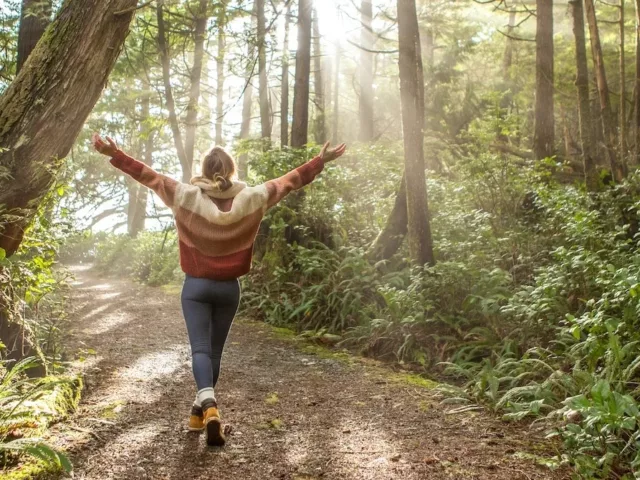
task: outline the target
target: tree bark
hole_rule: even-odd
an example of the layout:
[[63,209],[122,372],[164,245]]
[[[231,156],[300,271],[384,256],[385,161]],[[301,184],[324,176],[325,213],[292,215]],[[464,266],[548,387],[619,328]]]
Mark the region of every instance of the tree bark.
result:
[[296,68],[294,93],[293,116],[291,142],[292,147],[299,148],[305,146],[308,142],[309,93],[311,53],[311,14],[312,4],[311,0],[299,0],[298,25],[298,46],[296,58]]
[[283,49],[282,58],[282,67],[281,104],[280,121],[281,127],[281,146],[287,146],[289,143],[289,61],[289,41],[290,27],[291,1],[287,7],[285,16]]
[[589,95],[589,81],[584,22],[584,13],[582,0],[570,0],[572,10],[576,57],[577,74],[575,83],[577,88],[580,136],[581,140],[585,181],[589,191],[594,191],[598,189],[598,177],[595,165],[596,151],[596,146],[594,134],[594,126],[591,114],[591,106]]
[[314,8],[313,13],[313,36],[314,58],[314,101],[316,112],[314,125],[315,131],[314,135],[316,143],[321,144],[325,144],[327,137],[326,131],[325,110],[325,100],[322,61],[321,41],[319,25],[317,13]]
[[613,127],[615,124],[615,120],[612,114],[610,100],[609,92],[599,34],[595,9],[593,0],[585,0],[585,10],[590,32],[590,38],[595,69],[600,107],[601,126],[607,155],[610,165],[612,171],[612,175],[615,181],[620,181],[626,176],[626,167],[618,160],[615,149],[617,142],[615,129]]
[[[131,238],[135,238],[145,229],[147,203],[149,192],[147,188],[132,180],[132,182],[133,195],[130,194],[129,205],[128,232]],[[141,102],[141,118],[140,135],[143,140],[143,161],[146,165],[151,166],[153,162],[154,140],[154,133],[149,121],[150,116],[151,87],[146,79],[144,82],[145,90]]]
[[216,59],[217,73],[216,100],[216,120],[215,124],[216,134],[216,144],[224,146],[223,132],[224,102],[224,94],[225,74],[224,70],[226,41],[226,0],[221,7],[218,22],[217,45],[218,49]]
[[398,0],[399,67],[405,165],[405,177],[407,197],[407,211],[409,248],[412,260],[420,264],[435,265],[429,218],[424,159],[424,83],[419,30],[415,0]]
[[533,147],[536,158],[541,159],[553,156],[554,152],[554,135],[555,131],[554,116],[554,57],[553,34],[553,7],[552,0],[537,0],[536,15],[537,22],[536,37],[536,83],[535,106],[535,127]]
[[401,246],[407,233],[407,203],[405,175],[403,175],[398,191],[393,208],[382,231],[379,234],[371,246],[368,252],[368,256],[370,260],[375,261],[388,260],[394,255]]
[[[251,120],[253,101],[253,91],[254,63],[250,60],[254,57],[255,46],[252,42],[248,42],[247,53],[247,57],[248,61],[246,69],[246,87],[244,91],[241,128],[239,138],[244,141],[249,138],[251,127]],[[238,159],[238,175],[240,179],[245,179],[248,173],[248,157],[247,153],[242,153]],[[254,1],[252,12],[251,25],[255,28],[257,21],[257,1]]]
[[620,40],[619,68],[620,82],[620,93],[619,116],[620,142],[620,153],[622,161],[626,158],[627,152],[627,140],[626,105],[626,83],[625,60],[625,30],[624,26],[625,18],[624,11],[625,5],[624,0],[620,0],[619,32]]
[[178,158],[180,162],[182,170],[182,178],[183,182],[188,182],[192,170],[192,166],[188,158],[184,145],[176,111],[171,82],[170,61],[170,55],[165,30],[164,13],[163,2],[158,2],[157,8],[158,36],[157,38],[161,61],[165,94],[165,100],[168,113],[168,118]]
[[263,139],[271,139],[272,127],[269,97],[269,91],[266,58],[266,36],[265,13],[264,0],[256,0],[257,8],[257,35],[258,49],[259,71],[259,91],[260,105],[261,127],[261,134]]
[[359,67],[360,85],[359,111],[360,123],[360,127],[358,139],[363,142],[369,142],[373,140],[375,136],[374,127],[374,109],[373,105],[374,99],[373,83],[374,73],[374,55],[372,52],[374,44],[374,38],[372,24],[373,15],[372,0],[362,0],[361,5],[361,37],[360,42],[362,47],[360,51],[360,63]]
[[510,85],[512,82],[512,73],[511,75],[513,60],[514,39],[512,38],[514,27],[515,29],[516,11],[514,7],[509,13],[509,20],[507,30],[508,37],[506,39],[506,44],[503,59],[503,80],[506,85]]
[[337,144],[339,143],[339,134],[340,112],[340,65],[342,50],[339,38],[336,44],[333,78],[333,116],[332,143]]
[[[56,18],[30,54],[31,60],[25,63],[15,79],[0,98],[0,169],[0,245],[9,257],[16,252],[22,240],[25,229],[33,218],[40,202],[52,184],[64,158],[69,152],[86,119],[100,96],[126,37],[133,12],[114,16],[115,12],[135,7],[137,0],[87,0],[81,3],[67,0],[63,4]],[[8,357],[16,359],[40,354],[28,328],[8,314],[13,307],[0,302],[0,339],[9,349]],[[87,11],[92,12],[92,22],[87,22]]]
[[635,0],[636,26],[636,56],[635,60],[636,64],[635,74],[634,115],[633,125],[634,135],[634,156],[636,165],[640,165],[640,0]]
[[185,142],[184,146],[187,162],[188,162],[187,169],[183,171],[183,182],[188,183],[193,175],[193,168],[195,148],[195,140],[196,136],[203,64],[205,36],[208,19],[208,0],[200,0],[197,15],[194,21],[194,62],[191,70],[190,79],[190,87],[189,98],[186,111],[185,125]]
[[[0,204],[2,208],[0,214],[0,246],[9,255],[14,254],[22,240],[24,229],[32,218],[40,200],[47,192],[64,158],[68,153],[85,120],[99,97],[126,37],[132,13],[115,16],[115,12],[135,6],[135,0],[88,0],[81,4],[68,0],[62,6],[56,19],[31,54],[32,61],[27,62],[0,99],[0,143],[4,150],[0,151]],[[92,11],[93,22],[86,22],[86,10]],[[12,215],[10,221],[4,215]]]
[[22,0],[21,12],[18,37],[17,73],[19,73],[24,63],[37,44],[51,20],[52,8],[52,0]]

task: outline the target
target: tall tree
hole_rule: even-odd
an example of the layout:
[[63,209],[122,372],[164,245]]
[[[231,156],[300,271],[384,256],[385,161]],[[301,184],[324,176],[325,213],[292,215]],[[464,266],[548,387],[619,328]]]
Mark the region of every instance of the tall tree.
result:
[[226,25],[227,21],[226,14],[226,9],[228,0],[223,0],[218,7],[218,19],[217,45],[216,66],[217,70],[216,99],[216,120],[215,125],[216,133],[216,137],[215,141],[217,145],[224,145],[223,132],[222,132],[224,113],[224,107],[225,61],[226,37]]
[[555,128],[554,115],[554,56],[553,33],[553,5],[552,0],[536,0],[536,82],[535,105],[535,127],[533,145],[534,155],[539,159],[550,157],[554,154],[554,132]]
[[598,178],[595,166],[596,150],[593,121],[591,114],[591,105],[589,95],[589,83],[584,20],[584,13],[582,0],[570,0],[572,10],[576,57],[577,74],[575,83],[577,88],[580,136],[581,140],[585,180],[588,190],[593,191],[598,188]]
[[[243,103],[241,127],[239,138],[244,141],[249,138],[251,127],[251,120],[253,101],[253,78],[255,74],[255,62],[250,59],[254,58],[256,46],[253,42],[249,40],[247,50],[246,79],[246,83],[243,96]],[[245,179],[248,172],[248,156],[245,151],[239,156],[238,163],[238,174],[241,179]],[[251,17],[252,32],[257,25],[257,1],[254,1]]]
[[359,72],[360,86],[359,111],[360,130],[358,139],[363,142],[371,142],[374,138],[374,110],[373,106],[374,98],[373,84],[374,72],[374,56],[373,52],[374,40],[373,29],[372,25],[373,15],[372,0],[362,0],[360,9],[361,17],[361,41]]
[[619,64],[620,86],[619,118],[620,140],[620,154],[623,160],[626,156],[627,150],[627,130],[626,107],[626,83],[625,60],[625,16],[624,12],[625,6],[624,0],[620,0],[619,12],[619,35],[620,43]]
[[332,108],[333,118],[332,123],[333,127],[332,134],[332,143],[339,144],[340,107],[340,65],[342,53],[342,47],[339,39],[337,39],[335,49],[335,58],[333,68],[333,103]]
[[[0,98],[0,169],[3,173],[0,177],[0,247],[9,256],[15,253],[22,241],[25,229],[34,216],[38,205],[54,181],[63,159],[69,152],[86,119],[101,93],[126,37],[137,0],[87,0],[81,3],[67,0],[63,4],[47,35],[31,53],[32,61],[25,63],[21,71]],[[0,308],[0,339],[8,350],[8,357],[14,359],[37,354],[38,350],[24,324],[13,321],[7,314],[8,308]],[[87,11],[92,12],[92,22],[86,22]]]
[[17,71],[19,72],[28,57],[40,39],[51,20],[52,4],[52,0],[22,0],[18,40]]
[[262,139],[270,139],[272,131],[271,113],[270,109],[268,77],[266,58],[266,26],[264,0],[256,0],[257,10],[257,34],[258,52],[259,74],[259,91],[260,105],[261,127]]
[[282,57],[282,70],[281,75],[282,79],[281,90],[281,110],[280,114],[281,136],[281,146],[287,146],[289,143],[289,58],[290,53],[289,48],[290,22],[291,8],[292,2],[289,1],[284,19],[284,35]]
[[313,34],[314,78],[314,102],[316,114],[314,122],[315,130],[314,136],[315,140],[318,144],[324,144],[327,138],[326,129],[325,111],[326,105],[325,105],[324,82],[323,78],[321,40],[317,11],[313,8]]
[[409,247],[412,259],[420,264],[435,264],[430,226],[426,186],[424,155],[424,82],[419,30],[415,0],[397,0],[398,20],[400,85],[405,165],[405,177],[407,197],[407,212]]
[[182,169],[182,181],[188,183],[193,174],[193,165],[195,149],[195,139],[197,127],[198,111],[203,63],[206,26],[208,21],[208,0],[199,0],[199,6],[193,21],[194,43],[194,62],[189,74],[190,81],[189,94],[185,122],[185,136],[183,141],[177,114],[171,79],[171,73],[169,44],[167,38],[163,3],[159,2],[156,10],[158,26],[158,35],[157,39],[160,53],[163,74],[164,92],[169,121],[173,136],[175,146]]
[[640,0],[635,0],[636,26],[636,34],[635,77],[635,81],[634,110],[635,114],[633,123],[634,137],[634,155],[636,164],[640,164]]
[[292,147],[298,148],[302,147],[308,143],[309,92],[311,57],[311,22],[312,0],[299,0],[298,13],[298,44],[296,58],[296,67],[294,93],[293,116],[291,142]]
[[615,123],[611,108],[610,98],[605,68],[597,21],[595,8],[593,0],[585,0],[584,6],[589,27],[593,59],[595,67],[596,80],[600,105],[600,114],[601,120],[600,127],[603,133],[603,137],[613,177],[617,181],[621,181],[624,177],[626,173],[624,165],[618,161],[617,155],[615,149],[617,143],[616,132],[614,127]]
[[[127,178],[129,191],[128,226],[128,232],[131,237],[135,238],[143,231],[145,227],[147,203],[149,193],[148,189],[132,179]],[[141,107],[140,114],[141,118],[140,127],[140,136],[143,149],[143,161],[147,166],[152,166],[153,162],[154,142],[154,131],[151,126],[150,117],[151,91],[151,86],[146,78],[142,81],[145,89],[141,98]]]

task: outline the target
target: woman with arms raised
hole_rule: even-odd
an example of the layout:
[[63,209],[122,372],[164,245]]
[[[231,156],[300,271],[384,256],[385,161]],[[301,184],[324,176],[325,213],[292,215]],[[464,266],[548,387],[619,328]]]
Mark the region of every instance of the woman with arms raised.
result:
[[254,242],[262,219],[267,210],[275,205],[289,193],[310,183],[323,170],[325,163],[336,159],[344,154],[346,148],[344,144],[332,149],[326,143],[317,157],[281,177],[255,187],[250,187],[236,180],[236,163],[223,148],[214,147],[202,158],[202,175],[192,178],[190,184],[184,184],[157,172],[119,150],[114,141],[107,136],[106,142],[95,133],[92,140],[97,151],[110,157],[113,165],[140,183],[152,189],[173,212],[179,237],[180,265],[186,276],[182,292],[182,306],[191,347],[193,374],[198,388],[189,423],[189,429],[196,431],[205,430],[208,445],[224,445],[225,440],[214,391],[219,376],[221,359],[225,343],[239,304],[240,296],[239,277],[249,273]]

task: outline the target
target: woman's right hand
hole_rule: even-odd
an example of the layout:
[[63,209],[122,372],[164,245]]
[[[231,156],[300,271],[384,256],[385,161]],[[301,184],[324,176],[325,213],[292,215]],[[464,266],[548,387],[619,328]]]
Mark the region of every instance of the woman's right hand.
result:
[[334,160],[340,157],[345,153],[346,149],[346,143],[341,144],[334,148],[330,149],[329,150],[330,142],[326,142],[319,154],[320,158],[322,158],[324,162],[329,162]]

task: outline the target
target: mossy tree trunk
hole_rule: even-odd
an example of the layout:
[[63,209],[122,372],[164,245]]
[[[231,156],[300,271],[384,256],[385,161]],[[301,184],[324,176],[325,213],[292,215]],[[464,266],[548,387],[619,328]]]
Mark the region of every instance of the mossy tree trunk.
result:
[[400,88],[401,97],[407,207],[408,240],[411,258],[415,263],[434,265],[435,261],[430,226],[426,184],[424,153],[424,80],[419,31],[415,0],[398,0],[398,25]]
[[[51,186],[63,159],[69,152],[87,117],[100,96],[126,37],[137,0],[86,0],[82,2],[67,0],[63,4],[56,18],[44,33],[17,76],[0,99],[0,246],[9,257],[16,252],[23,238],[24,232],[34,215],[40,202]],[[8,355],[13,358],[36,355],[38,351],[27,328],[8,314],[13,307],[0,300],[0,340],[12,350]],[[89,13],[92,21],[86,21]]]
[[17,72],[19,72],[26,60],[37,44],[51,20],[52,4],[52,0],[22,0],[21,11],[18,39]]
[[[62,6],[57,17],[47,30],[18,75],[0,99],[0,209],[1,219],[0,246],[11,256],[21,243],[24,230],[32,218],[40,200],[47,192],[63,159],[69,152],[86,119],[101,93],[126,37],[133,12],[117,13],[135,7],[137,0],[88,0],[82,3],[67,0]],[[91,12],[92,21],[87,22],[87,12]]]
[[583,6],[581,0],[571,0],[570,4],[572,8],[573,22],[573,27],[576,49],[576,65],[577,71],[575,84],[577,88],[580,133],[585,180],[587,187],[591,192],[597,190],[599,182],[595,165],[596,151],[596,146],[594,134],[594,128],[591,111],[589,88],[588,65],[587,61]]
[[300,148],[305,146],[308,142],[309,93],[311,57],[311,52],[312,4],[311,0],[299,0],[298,15],[298,44],[296,58],[296,67],[293,110],[293,116],[291,140],[291,146],[295,148]]

